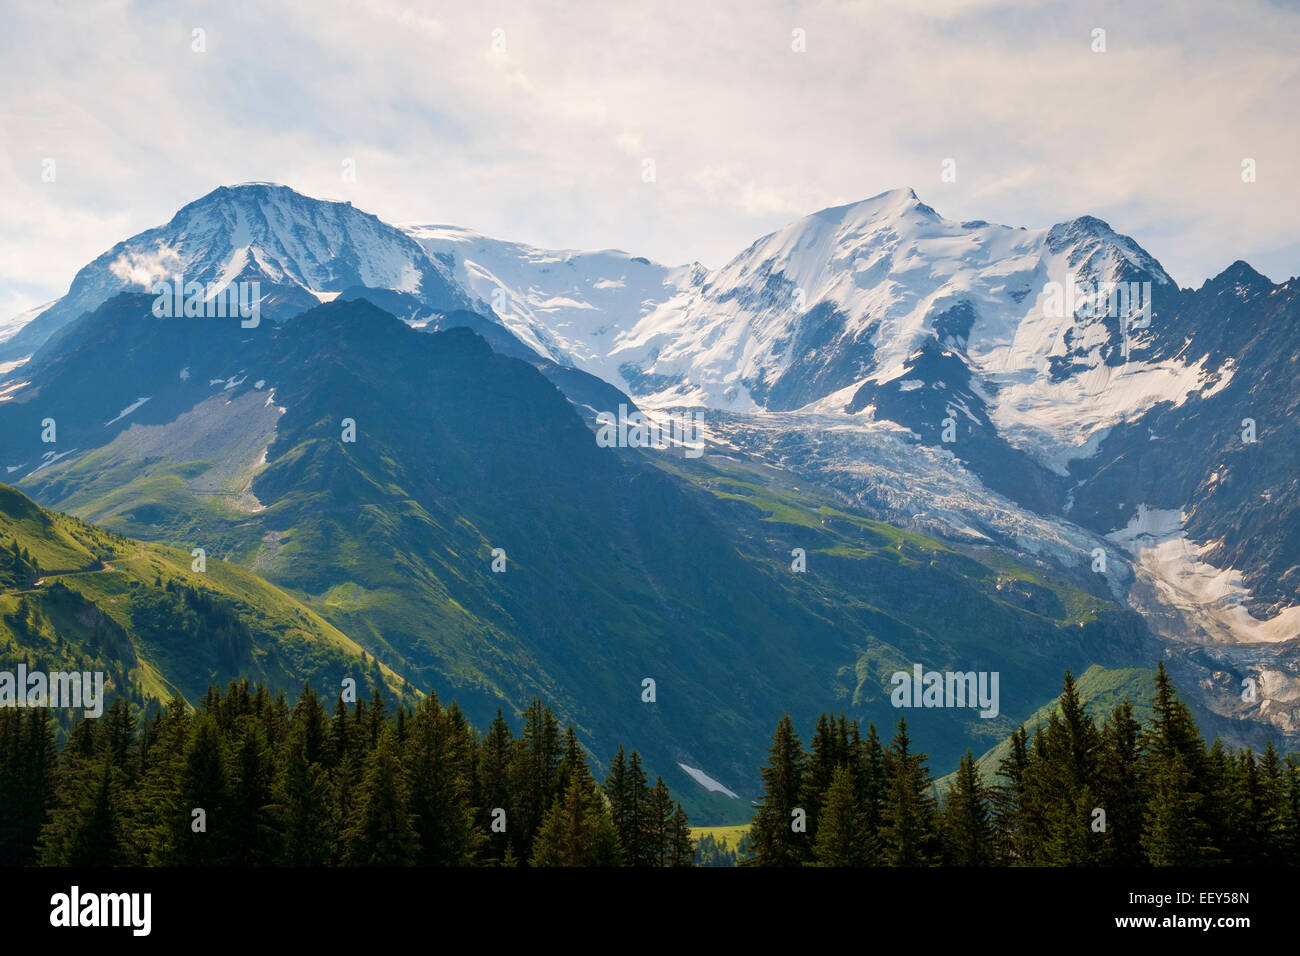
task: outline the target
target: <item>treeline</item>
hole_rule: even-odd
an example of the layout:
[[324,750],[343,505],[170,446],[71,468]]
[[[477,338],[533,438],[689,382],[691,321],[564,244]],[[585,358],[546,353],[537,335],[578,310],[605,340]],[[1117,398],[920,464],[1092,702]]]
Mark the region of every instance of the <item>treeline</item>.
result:
[[764,792],[749,833],[751,856],[742,866],[978,866],[1023,865],[1095,866],[1300,865],[1300,760],[1293,754],[1282,760],[1270,742],[1263,754],[1206,743],[1161,663],[1157,675],[1152,718],[1143,726],[1127,699],[1098,723],[1085,713],[1072,677],[1067,671],[1057,710],[1031,733],[1020,727],[993,780],[985,782],[969,750],[945,794],[939,798],[924,754],[915,752],[903,718],[889,744],[883,746],[872,724],[863,738],[856,722],[821,715],[806,753],[788,715],[779,722],[762,776]]
[[137,587],[132,589],[130,603],[131,622],[138,635],[156,645],[195,655],[195,647],[207,650],[202,658],[215,661],[222,670],[235,670],[253,652],[254,642],[252,632],[233,604],[206,590],[201,590],[169,579],[164,583],[159,575],[153,588]]
[[549,708],[534,699],[516,738],[500,711],[486,733],[477,733],[454,702],[445,708],[433,694],[414,706],[391,708],[379,693],[348,707],[340,696],[331,716],[313,689],[305,685],[294,706],[245,680],[209,692],[193,712],[178,698],[141,724],[126,701],[117,697],[101,719],[78,721],[61,752],[56,752],[53,722],[45,710],[0,709],[0,865],[313,866],[515,866],[690,866],[696,851],[686,815],[661,778],[651,787],[636,752],[618,751],[604,785],[597,784],[572,727],[563,733]]
[[697,838],[696,865],[703,867],[733,867],[741,864],[749,854],[747,834],[741,837],[734,846],[706,831]]
[[20,547],[17,539],[11,539],[7,546],[0,546],[0,589],[24,589],[32,586],[40,576],[40,570],[38,564],[25,547]]

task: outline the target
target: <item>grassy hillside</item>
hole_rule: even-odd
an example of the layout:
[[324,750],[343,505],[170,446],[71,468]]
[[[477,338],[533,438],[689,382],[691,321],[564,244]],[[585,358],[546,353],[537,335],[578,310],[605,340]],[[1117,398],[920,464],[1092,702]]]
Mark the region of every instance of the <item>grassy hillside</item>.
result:
[[353,677],[361,688],[381,682],[392,695],[404,689],[404,682],[388,668],[364,657],[361,647],[311,609],[244,569],[209,558],[203,572],[194,570],[191,553],[125,538],[68,516],[42,509],[15,489],[0,484],[0,549],[26,556],[26,573],[0,578],[0,659],[7,670],[24,661],[30,670],[104,670],[107,690],[145,706],[178,693],[192,703],[212,684],[223,685],[238,676],[264,682],[273,689],[293,692],[308,678],[328,695],[347,677]]

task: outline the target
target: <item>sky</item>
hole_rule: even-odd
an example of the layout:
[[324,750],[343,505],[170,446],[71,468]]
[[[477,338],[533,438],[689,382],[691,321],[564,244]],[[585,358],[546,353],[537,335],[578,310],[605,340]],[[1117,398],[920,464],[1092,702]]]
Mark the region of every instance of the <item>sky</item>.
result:
[[[809,213],[908,185],[943,216],[1038,228],[1090,213],[1139,241],[1181,285],[1195,287],[1241,258],[1277,282],[1300,273],[1300,131],[1300,4],[1254,2],[1105,3],[962,0],[847,2],[497,2],[405,4],[383,0],[248,3],[0,2],[0,320],[64,294],[77,269],[124,238],[167,221],[178,208],[221,185],[268,179],[320,198],[346,199],[392,223],[451,223],[503,238],[554,248],[618,248],[670,264],[697,261],[716,269],[759,237]],[[1242,181],[1246,160],[1254,160],[1254,182]]]

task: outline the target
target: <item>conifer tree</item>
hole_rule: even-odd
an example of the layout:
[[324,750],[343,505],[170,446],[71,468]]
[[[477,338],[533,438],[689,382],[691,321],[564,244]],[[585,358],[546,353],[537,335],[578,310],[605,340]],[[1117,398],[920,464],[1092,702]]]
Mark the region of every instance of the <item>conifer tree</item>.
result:
[[279,854],[279,832],[272,826],[271,809],[275,770],[273,755],[261,722],[252,714],[245,714],[235,720],[236,743],[232,754],[228,826],[231,837],[228,862],[245,866],[269,865]]
[[1277,866],[1286,864],[1286,795],[1284,774],[1282,762],[1271,739],[1259,760],[1260,794],[1258,803],[1259,825],[1258,831],[1259,841],[1257,862],[1262,866]]
[[1100,737],[1094,724],[1084,711],[1071,673],[1066,670],[1062,692],[1045,728],[1035,735],[1034,758],[1025,776],[1027,800],[1041,811],[1045,837],[1033,845],[1033,854],[1027,862],[1065,866],[1081,866],[1096,862],[1100,858],[1102,849],[1101,834],[1093,831],[1094,810],[1098,808],[1097,759]]
[[1100,805],[1105,811],[1106,828],[1103,835],[1102,863],[1118,866],[1137,866],[1145,863],[1141,842],[1142,825],[1148,800],[1145,781],[1142,774],[1141,724],[1135,719],[1132,704],[1127,699],[1116,706],[1103,726],[1099,751]]
[[509,829],[519,859],[530,860],[532,856],[532,840],[564,783],[559,776],[559,765],[562,755],[558,723],[549,707],[544,707],[536,697],[526,711],[511,770],[511,787],[516,799],[516,825]]
[[661,778],[657,778],[655,786],[650,790],[646,816],[646,823],[642,831],[642,839],[655,866],[662,867],[670,865],[672,851],[673,823],[674,808],[669,789]]
[[104,735],[103,746],[108,749],[110,762],[124,777],[128,786],[133,784],[139,768],[139,759],[136,739],[137,721],[125,697],[116,696],[104,716]]
[[805,759],[801,742],[787,713],[777,724],[767,762],[761,771],[763,790],[749,833],[753,856],[747,863],[759,866],[799,866],[812,855],[806,832],[797,832],[791,827],[796,819],[795,810],[803,810],[799,803],[802,790]]
[[829,788],[836,769],[848,762],[847,743],[841,743],[837,725],[823,712],[819,716],[815,727],[801,788],[800,802],[807,813],[807,834],[809,843],[815,846],[823,796]]
[[319,697],[308,682],[304,682],[297,701],[292,711],[292,722],[302,730],[300,742],[303,749],[303,759],[309,764],[324,762],[329,732],[327,717]]
[[[193,718],[183,753],[178,784],[181,816],[179,838],[174,848],[174,856],[168,862],[174,865],[193,866],[223,865],[230,860],[240,836],[234,829],[229,815],[230,803],[228,761],[225,744],[217,721],[211,712],[204,711]],[[196,818],[195,810],[203,810],[202,814]]]
[[451,715],[441,708],[435,694],[429,694],[421,703],[408,729],[405,758],[410,784],[410,807],[420,846],[418,861],[422,866],[464,866],[473,859],[483,838],[482,832],[476,827],[474,810],[470,803],[471,780],[466,771],[465,744]]
[[1204,784],[1216,780],[1218,774],[1206,754],[1206,749],[1187,707],[1178,696],[1162,660],[1158,663],[1152,721],[1141,738],[1145,759],[1143,771],[1148,782],[1150,794],[1142,839],[1143,850],[1151,864],[1157,866],[1190,865],[1216,855],[1210,827],[1222,814],[1218,795],[1209,801],[1205,796],[1223,788],[1202,789]]
[[1036,836],[1036,820],[1031,808],[1027,804],[1025,781],[1029,763],[1028,738],[1026,728],[1022,725],[1009,737],[1010,753],[999,761],[998,778],[1002,781],[991,788],[990,799],[997,842],[996,857],[1000,863],[1013,864],[1025,863],[1031,856],[1031,845]]
[[[1206,751],[1200,777],[1195,782],[1198,793],[1198,817],[1201,829],[1198,856],[1207,865],[1231,862],[1231,851],[1234,843],[1233,822],[1236,816],[1232,801],[1235,790],[1237,769],[1234,758],[1221,739],[1217,738]],[[1158,761],[1155,754],[1144,754],[1143,773],[1151,774]],[[1144,727],[1144,740],[1149,739],[1149,735]]]
[[[555,801],[548,811],[534,843],[533,866],[612,866],[619,862],[618,838],[601,794],[596,785],[580,749],[569,749],[565,759],[567,784],[561,798]],[[576,738],[570,733],[569,742],[576,743]]]
[[657,865],[651,832],[652,824],[651,790],[638,752],[633,749],[628,760],[628,796],[624,811],[627,843],[623,843],[620,833],[621,846],[624,860],[627,865],[637,867],[648,867]]
[[[851,748],[860,755],[856,762],[857,772],[854,777],[855,787],[858,803],[862,810],[867,834],[874,845],[878,846],[882,822],[885,780],[884,773],[884,752],[874,723],[869,723],[867,738],[855,747],[851,741]],[[855,723],[851,729],[852,739],[858,740],[858,729]]]
[[928,866],[938,861],[936,803],[925,755],[912,752],[905,718],[900,717],[894,737],[885,755],[886,791],[882,819],[882,854],[885,861],[894,866]]
[[1283,864],[1287,866],[1300,866],[1300,757],[1293,753],[1288,755],[1283,765],[1284,795],[1284,814]]
[[190,812],[182,807],[179,785],[190,719],[185,702],[175,694],[155,721],[150,744],[143,761],[144,773],[134,816],[132,839],[135,856],[148,865],[163,865],[174,860],[184,832],[191,824]]
[[1155,763],[1149,775],[1151,795],[1141,841],[1144,853],[1153,866],[1187,866],[1196,864],[1202,858],[1200,805],[1203,799],[1195,784],[1193,775],[1180,752],[1174,751]]
[[307,760],[308,747],[312,734],[309,720],[302,720],[296,724],[286,744],[283,765],[277,778],[274,793],[273,814],[282,837],[280,862],[290,866],[316,867],[330,862],[337,840],[337,824],[330,805],[331,790],[326,769],[321,764]]
[[114,767],[111,750],[99,762],[98,774],[82,776],[79,796],[69,820],[54,822],[44,835],[47,865],[82,867],[103,867],[124,865],[128,862],[122,823],[121,790],[117,779],[121,773]]
[[407,866],[415,862],[419,841],[408,808],[408,791],[395,734],[391,728],[385,728],[380,734],[376,745],[367,758],[365,772],[357,791],[352,818],[343,835],[345,847],[344,864],[358,866]]
[[24,866],[35,862],[37,840],[55,798],[55,770],[57,763],[52,725],[45,711],[0,708],[0,825],[0,865]]
[[[514,739],[500,708],[478,750],[477,756],[478,814],[479,827],[487,836],[481,852],[488,861],[504,861],[509,848],[509,826],[515,811],[510,789],[510,763],[514,748]],[[505,831],[493,830],[493,824],[500,816],[493,813],[498,808],[505,811]]]
[[869,865],[874,857],[874,842],[868,832],[864,815],[856,803],[852,778],[847,765],[842,763],[833,773],[831,783],[826,789],[820,811],[821,816],[814,847],[813,860],[808,865],[839,867],[855,867]]
[[639,853],[639,817],[633,804],[632,786],[624,746],[620,743],[604,784],[604,790],[610,806],[611,821],[618,836],[624,860],[629,865],[634,865]]
[[681,804],[677,803],[671,822],[668,865],[674,867],[685,867],[695,865],[696,845],[689,826],[689,819]]
[[951,865],[962,867],[975,867],[991,865],[995,857],[994,834],[988,798],[972,753],[969,749],[961,760],[953,784],[945,796],[942,819],[942,830],[945,861]]

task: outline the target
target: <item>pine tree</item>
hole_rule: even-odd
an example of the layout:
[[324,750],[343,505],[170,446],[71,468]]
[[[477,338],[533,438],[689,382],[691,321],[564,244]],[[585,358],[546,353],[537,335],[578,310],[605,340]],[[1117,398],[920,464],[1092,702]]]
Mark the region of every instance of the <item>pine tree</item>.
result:
[[1263,866],[1285,866],[1287,841],[1287,824],[1286,789],[1282,762],[1271,740],[1268,740],[1264,754],[1259,760],[1260,792],[1258,805],[1259,821],[1259,836],[1258,863]]
[[1148,860],[1154,866],[1178,866],[1205,862],[1217,855],[1210,829],[1223,814],[1219,796],[1207,799],[1216,789],[1202,789],[1202,780],[1208,783],[1218,778],[1218,772],[1207,757],[1206,749],[1186,704],[1181,702],[1162,662],[1158,664],[1152,721],[1143,733],[1142,744],[1145,755],[1143,771],[1148,783],[1150,795],[1141,842]]
[[988,798],[972,754],[969,749],[961,760],[953,785],[945,796],[942,819],[945,861],[951,865],[963,867],[989,866],[995,858],[994,833]]
[[1201,861],[1200,824],[1199,808],[1203,798],[1194,785],[1193,774],[1188,768],[1181,753],[1176,751],[1155,764],[1150,776],[1151,796],[1141,841],[1144,853],[1153,866],[1189,866]]
[[882,819],[882,856],[892,866],[928,866],[937,861],[936,809],[932,783],[926,763],[926,755],[911,753],[911,739],[907,732],[905,718],[900,717],[894,738],[885,754],[886,793]]
[[825,791],[812,861],[809,865],[839,867],[854,867],[870,865],[874,857],[873,841],[868,832],[864,815],[857,807],[852,779],[847,765],[840,765],[833,773],[831,782]]
[[645,825],[642,830],[642,839],[655,866],[662,867],[670,865],[672,849],[672,834],[674,807],[668,787],[661,778],[657,778],[655,786],[649,792]]
[[696,845],[689,826],[689,819],[681,804],[677,802],[671,823],[667,866],[678,867],[694,866],[696,852]]
[[134,819],[135,823],[131,837],[135,856],[149,865],[165,865],[176,860],[177,849],[191,823],[189,810],[182,807],[179,783],[190,721],[184,700],[174,695],[154,723],[150,743],[143,761],[144,771]]
[[139,757],[136,739],[137,721],[125,697],[117,696],[104,715],[105,733],[103,745],[108,750],[110,762],[125,777],[127,786],[133,785],[139,768]]
[[[561,798],[549,809],[535,840],[531,866],[612,866],[619,862],[618,838],[607,809],[580,749],[569,749],[565,760],[567,785]],[[570,733],[570,743],[577,741]]]
[[93,786],[83,787],[83,795],[76,809],[76,816],[62,846],[53,848],[55,858],[48,860],[51,865],[82,867],[120,866],[127,862],[122,825],[121,793],[117,778],[121,775],[114,766],[110,752],[105,754],[97,778],[92,778]]
[[1030,844],[1035,837],[1035,818],[1031,808],[1026,803],[1027,792],[1024,788],[1024,777],[1028,772],[1030,757],[1028,750],[1028,733],[1022,725],[1010,733],[1010,754],[997,763],[997,775],[1002,781],[991,788],[989,798],[993,811],[993,830],[997,835],[997,861],[1006,864],[1023,864],[1030,856]]
[[815,727],[801,788],[800,803],[807,813],[807,832],[808,842],[815,846],[823,797],[829,788],[836,769],[848,762],[847,745],[841,743],[836,724],[823,712],[819,716]]
[[638,752],[633,749],[628,760],[628,794],[624,810],[627,842],[622,842],[622,833],[620,839],[624,862],[629,866],[648,867],[657,865],[651,835],[652,823],[651,790]]
[[761,770],[763,792],[748,835],[754,855],[749,864],[760,866],[799,866],[812,855],[806,832],[796,832],[793,828],[797,810],[804,810],[799,804],[803,783],[805,759],[801,742],[787,713],[778,723],[766,764]]
[[[229,815],[230,803],[228,761],[225,744],[216,719],[210,712],[203,712],[193,719],[182,759],[179,783],[179,808],[183,816],[178,840],[170,864],[187,866],[221,865],[227,863],[233,854],[240,836],[233,828]],[[196,830],[195,810],[203,810],[201,818],[206,828]]]
[[388,717],[388,708],[380,687],[377,683],[373,688],[370,703],[364,710],[360,721],[363,727],[363,734],[368,749],[373,749],[377,744],[379,737],[386,725]]
[[1096,789],[1097,759],[1100,737],[1094,724],[1084,711],[1071,673],[1067,670],[1056,710],[1050,715],[1046,729],[1035,738],[1034,758],[1025,777],[1028,800],[1042,809],[1046,838],[1034,844],[1035,854],[1029,862],[1076,867],[1094,863],[1101,857],[1102,845],[1101,834],[1093,832],[1094,810],[1098,808],[1099,796]]
[[[499,707],[496,715],[478,750],[477,782],[478,786],[479,828],[488,835],[481,851],[486,860],[503,862],[509,849],[509,825],[515,812],[510,789],[510,763],[515,741]],[[506,831],[498,832],[493,830],[494,812],[498,808],[505,811]]]
[[273,815],[282,836],[280,863],[291,866],[316,867],[329,862],[337,841],[337,824],[329,802],[331,791],[327,772],[321,764],[307,759],[311,731],[309,721],[302,721],[295,726],[286,744],[285,753],[274,791]]
[[[1202,863],[1209,865],[1229,863],[1237,839],[1233,829],[1236,812],[1232,802],[1236,782],[1237,768],[1232,755],[1221,739],[1216,738],[1206,752],[1200,775],[1194,782],[1199,796],[1198,824],[1201,828],[1198,855]],[[1143,765],[1144,773],[1150,774],[1157,763],[1155,755],[1146,753]],[[1149,736],[1144,728],[1144,741]]]
[[227,860],[234,864],[246,866],[268,865],[279,855],[279,835],[272,825],[271,809],[275,770],[273,755],[263,727],[255,715],[247,714],[236,719],[236,741],[231,761],[229,812],[230,852]]
[[324,761],[329,732],[327,718],[319,697],[308,682],[304,682],[301,692],[292,713],[292,722],[301,729],[301,743],[303,750],[303,756],[307,764],[320,763]]
[[1142,823],[1148,800],[1145,780],[1142,773],[1141,726],[1134,716],[1132,705],[1126,700],[1113,710],[1103,727],[1099,754],[1100,806],[1106,811],[1106,827],[1103,837],[1102,862],[1117,866],[1138,866],[1146,863],[1141,844]]
[[533,838],[564,783],[559,774],[559,765],[562,754],[558,724],[549,707],[544,707],[539,699],[535,697],[525,713],[520,739],[516,743],[516,753],[511,767],[512,791],[516,797],[516,820],[510,831],[517,858],[531,860]]
[[873,844],[878,846],[881,830],[884,799],[884,752],[874,723],[869,723],[866,741],[860,741],[857,725],[852,725],[850,749],[859,756],[850,769],[856,768],[854,779],[857,804],[862,810],[867,834]]
[[356,794],[353,816],[343,835],[345,848],[344,864],[356,866],[405,866],[415,863],[418,847],[418,836],[414,828],[408,806],[408,791],[395,734],[391,728],[386,728],[380,734],[375,747],[367,758],[364,775]]
[[633,866],[639,851],[639,820],[632,805],[632,790],[624,747],[620,742],[604,784],[604,790],[609,803],[612,823],[618,836],[625,862]]
[[28,711],[4,708],[0,712],[0,865],[25,866],[35,862],[37,839],[56,798],[55,770],[57,763],[52,726],[45,712],[40,710]]
[[1288,866],[1300,866],[1300,757],[1293,753],[1288,755],[1284,763],[1283,775],[1284,783],[1284,818],[1283,863]]
[[430,693],[421,703],[410,725],[405,749],[410,788],[410,807],[420,846],[418,863],[430,866],[456,866],[468,864],[475,856],[484,836],[475,824],[475,814],[470,802],[471,779],[467,771],[468,755],[464,752],[466,744],[450,714],[440,707],[436,695]]

